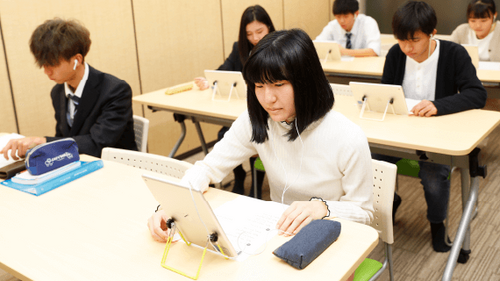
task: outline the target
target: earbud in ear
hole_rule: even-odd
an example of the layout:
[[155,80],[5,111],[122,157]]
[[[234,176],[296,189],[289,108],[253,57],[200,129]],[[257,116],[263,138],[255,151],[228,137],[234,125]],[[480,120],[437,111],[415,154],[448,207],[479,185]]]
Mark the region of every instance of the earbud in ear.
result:
[[76,70],[77,65],[78,61],[76,58],[74,61],[74,65],[73,70]]

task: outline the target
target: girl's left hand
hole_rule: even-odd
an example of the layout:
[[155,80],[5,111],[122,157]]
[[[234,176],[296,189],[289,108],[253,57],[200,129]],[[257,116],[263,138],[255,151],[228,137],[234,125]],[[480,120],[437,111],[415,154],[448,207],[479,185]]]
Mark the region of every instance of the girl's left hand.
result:
[[284,234],[285,237],[297,234],[305,225],[309,224],[312,220],[321,219],[327,215],[327,209],[324,203],[320,201],[294,201],[290,206],[283,214],[277,223],[276,227],[279,231],[279,235]]

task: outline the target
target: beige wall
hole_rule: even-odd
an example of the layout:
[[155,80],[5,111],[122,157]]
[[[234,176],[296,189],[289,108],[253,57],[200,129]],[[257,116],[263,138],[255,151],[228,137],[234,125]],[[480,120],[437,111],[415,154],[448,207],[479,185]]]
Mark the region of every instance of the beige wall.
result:
[[312,39],[314,40],[321,32],[330,19],[331,10],[329,7],[329,0],[312,0],[308,1],[298,0],[285,0],[284,2],[285,28],[289,29],[292,28],[300,28],[307,32]]
[[[29,50],[28,41],[33,30],[45,20],[56,17],[77,19],[87,27],[91,34],[92,45],[86,59],[89,64],[102,71],[112,73],[130,84],[135,95],[140,94],[139,82],[131,6],[129,1],[111,1],[89,0],[84,2],[77,0],[62,0],[40,1],[23,0],[9,1],[0,1],[0,13],[9,69],[19,125],[20,133],[26,135],[49,136],[55,134],[55,121],[49,93],[55,83],[47,78],[43,71],[35,66],[33,57]],[[140,112],[141,108],[136,105],[133,112]],[[111,17],[110,14],[121,15]]]
[[[0,119],[0,132],[16,132],[16,120],[21,134],[45,136],[54,134],[55,121],[49,93],[54,84],[42,71],[36,67],[28,46],[28,40],[33,30],[45,20],[57,17],[77,19],[90,30],[92,43],[87,62],[99,70],[112,74],[128,82],[136,95],[192,80],[195,76],[203,76],[203,70],[217,68],[230,53],[233,42],[237,41],[240,17],[245,8],[251,5],[260,4],[268,11],[277,29],[297,27],[303,28],[313,39],[330,20],[332,0],[301,1],[297,0],[261,0],[257,1],[209,0],[178,1],[172,0],[143,0],[139,1],[125,0],[46,0],[42,1],[24,0],[0,0],[0,18],[5,50],[0,47]],[[174,122],[171,113],[155,112],[134,104],[134,114],[150,118],[149,151],[158,154],[167,155],[179,136],[180,126]],[[193,124],[187,120],[188,134],[178,153],[198,147],[199,143]],[[207,141],[215,140],[219,126],[202,124]],[[8,73],[12,82],[12,90],[9,84]]]
[[[10,89],[10,85],[5,58],[2,37],[0,35],[0,102],[0,132],[17,132],[16,120],[15,119],[14,107],[12,99],[12,94]],[[1,35],[1,29],[0,34]]]

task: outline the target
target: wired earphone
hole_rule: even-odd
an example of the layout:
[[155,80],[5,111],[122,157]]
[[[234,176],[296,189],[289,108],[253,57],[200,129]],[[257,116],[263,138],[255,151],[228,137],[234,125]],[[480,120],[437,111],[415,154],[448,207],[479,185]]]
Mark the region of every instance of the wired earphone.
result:
[[[271,141],[272,145],[273,152],[285,174],[285,185],[282,194],[281,203],[284,204],[284,197],[287,190],[291,187],[291,183],[289,184],[288,174],[282,162],[276,153],[276,149],[274,139],[269,134],[269,140]],[[304,144],[299,132],[297,122],[297,117],[294,121],[294,126],[301,144],[302,148],[301,156],[300,160],[299,171],[294,181],[295,181],[299,178],[301,174],[303,158],[304,154]],[[189,181],[189,189],[198,217],[201,221],[204,226],[208,236],[210,234],[208,229],[205,223],[202,219],[193,196],[192,191],[192,185]],[[261,247],[261,251],[255,252],[251,252],[249,253],[245,251],[247,245],[238,245],[242,248],[241,251],[251,255],[257,255],[263,252],[267,246],[267,242],[269,237],[265,237],[263,247]],[[243,232],[238,236],[238,244],[240,244],[240,238],[247,233]],[[209,242],[214,250],[218,251],[216,247],[210,240]],[[268,232],[266,236],[269,236],[272,232]],[[269,231],[269,229],[266,230]]]
[[430,34],[429,43],[428,58],[430,57],[431,53],[431,44],[434,34]]

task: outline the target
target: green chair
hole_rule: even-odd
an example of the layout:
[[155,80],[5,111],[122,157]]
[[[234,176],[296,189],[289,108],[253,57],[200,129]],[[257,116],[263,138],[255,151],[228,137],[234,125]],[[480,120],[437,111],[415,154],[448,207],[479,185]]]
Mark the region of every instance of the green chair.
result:
[[384,243],[385,259],[383,263],[370,259],[365,259],[355,271],[354,280],[359,281],[370,280],[374,280],[378,278],[387,267],[389,269],[390,281],[394,280],[393,273],[392,250],[392,245],[394,241],[392,217],[392,212],[397,171],[397,165],[383,161],[376,160],[372,160],[373,176],[373,195],[374,218],[371,225],[378,231],[380,237]]
[[418,161],[414,160],[405,159],[401,159],[396,163],[398,175],[399,174],[405,175],[413,177],[418,177],[418,175],[420,168]]
[[265,172],[265,169],[260,157],[257,157],[254,163],[253,175],[253,182],[254,198],[258,198],[257,195],[258,195],[257,186],[257,171],[260,171]]

